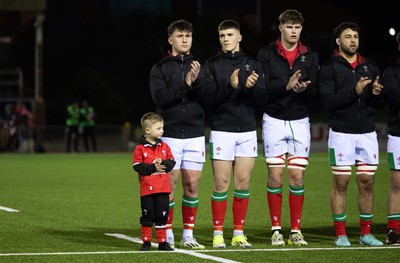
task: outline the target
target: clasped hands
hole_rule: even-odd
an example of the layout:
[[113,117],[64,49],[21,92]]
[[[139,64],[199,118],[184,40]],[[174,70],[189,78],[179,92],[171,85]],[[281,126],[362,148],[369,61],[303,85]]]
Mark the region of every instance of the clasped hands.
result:
[[166,166],[161,164],[162,163],[162,159],[160,158],[156,158],[153,162],[155,165],[157,172],[158,172],[162,173],[165,172],[166,168]]
[[297,93],[303,92],[311,82],[310,80],[298,82],[301,76],[301,70],[297,70],[290,78],[286,88],[287,91],[292,90]]
[[[249,76],[247,77],[245,86],[247,87],[245,88],[251,88],[254,86],[258,79],[259,75],[253,70]],[[231,86],[235,89],[237,89],[239,85],[239,73],[240,69],[235,69],[232,74],[231,77]]]
[[[367,77],[361,77],[359,81],[357,83],[355,87],[356,92],[358,95],[361,94],[364,89],[372,80]],[[381,92],[384,86],[379,83],[379,76],[377,76],[374,81],[373,84],[372,93],[375,95],[379,95]]]

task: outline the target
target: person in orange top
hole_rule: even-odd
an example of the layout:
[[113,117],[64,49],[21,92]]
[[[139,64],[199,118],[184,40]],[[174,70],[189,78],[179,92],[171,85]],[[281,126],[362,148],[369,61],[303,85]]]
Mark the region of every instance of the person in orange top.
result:
[[166,241],[166,225],[168,217],[169,205],[169,195],[171,191],[168,172],[172,170],[175,164],[174,158],[169,146],[161,140],[163,133],[164,121],[161,115],[151,112],[143,115],[141,119],[141,125],[145,134],[141,136],[140,140],[134,151],[132,160],[133,168],[139,175],[140,192],[140,196],[142,215],[140,218],[141,230],[143,243],[140,249],[142,251],[147,251],[151,250],[152,230],[153,225],[155,225],[156,233],[156,237],[158,244],[158,250],[171,251],[173,250]]

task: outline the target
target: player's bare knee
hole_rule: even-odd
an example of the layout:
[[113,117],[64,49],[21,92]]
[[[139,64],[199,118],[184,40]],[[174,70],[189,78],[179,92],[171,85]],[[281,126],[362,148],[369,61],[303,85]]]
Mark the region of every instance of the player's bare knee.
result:
[[335,190],[338,192],[346,192],[348,185],[349,181],[345,180],[340,180],[338,181],[334,181],[333,188]]

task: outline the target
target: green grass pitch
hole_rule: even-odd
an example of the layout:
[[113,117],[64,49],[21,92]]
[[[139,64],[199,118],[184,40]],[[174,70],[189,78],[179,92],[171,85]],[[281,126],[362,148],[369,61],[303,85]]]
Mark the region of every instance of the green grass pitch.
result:
[[[189,250],[177,250],[173,252],[159,252],[155,247],[149,252],[139,252],[140,243],[133,242],[140,237],[139,219],[140,215],[139,189],[137,175],[131,168],[131,153],[100,154],[0,154],[0,262],[192,262],[359,262],[363,260],[367,262],[391,262],[400,257],[400,247],[383,246],[379,248],[365,247],[358,243],[360,231],[358,223],[357,190],[355,178],[351,180],[347,196],[347,230],[352,247],[348,249],[337,249],[333,243],[335,234],[332,224],[329,200],[331,184],[331,174],[326,153],[311,152],[310,158],[304,181],[305,185],[305,199],[302,222],[302,231],[310,246],[305,247],[274,247],[270,245],[271,228],[266,200],[266,166],[261,155],[257,159],[250,186],[250,200],[245,231],[249,241],[254,246],[250,249],[239,249],[231,247],[232,227],[231,203],[233,188],[229,192],[229,204],[224,234],[228,247],[222,250],[212,249],[212,227],[210,201],[213,185],[211,165],[208,158],[204,168],[199,190],[200,205],[194,233],[198,241],[206,246],[206,250],[191,254]],[[389,189],[389,175],[385,152],[380,154],[381,163],[375,176],[374,221],[372,232],[379,240],[384,241],[386,233],[387,194]],[[174,231],[177,242],[181,238],[182,230],[180,206],[183,188],[179,183],[176,194]],[[286,242],[290,229],[289,218],[287,178],[285,178],[282,223]],[[4,208],[12,208],[20,212],[9,212]]]

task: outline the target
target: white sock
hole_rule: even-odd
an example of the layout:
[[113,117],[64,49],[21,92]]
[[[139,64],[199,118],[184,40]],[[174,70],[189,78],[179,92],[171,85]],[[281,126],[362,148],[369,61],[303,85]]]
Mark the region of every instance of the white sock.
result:
[[281,226],[273,226],[271,229],[273,233],[275,230],[281,230]]
[[239,235],[243,235],[244,231],[243,233],[243,230],[234,230],[233,235],[234,237]]
[[171,238],[174,239],[174,235],[172,229],[167,229],[166,232],[166,236],[167,238]]
[[184,229],[183,232],[183,237],[193,237],[193,230],[189,229]]
[[222,235],[223,235],[223,231],[218,230],[214,230],[213,236]]

